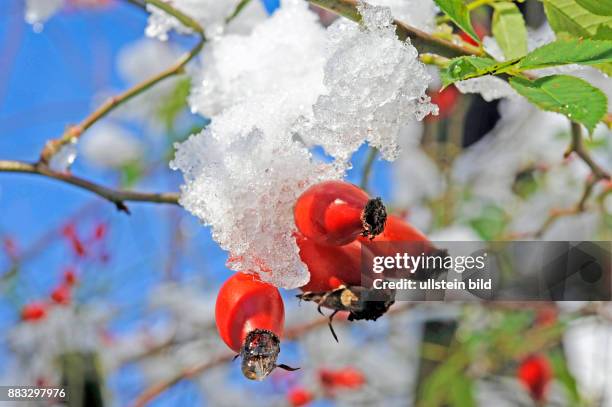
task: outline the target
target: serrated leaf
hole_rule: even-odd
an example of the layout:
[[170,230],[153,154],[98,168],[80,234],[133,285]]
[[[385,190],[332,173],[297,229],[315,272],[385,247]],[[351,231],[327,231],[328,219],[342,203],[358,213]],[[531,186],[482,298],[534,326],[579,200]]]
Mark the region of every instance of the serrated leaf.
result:
[[602,16],[594,14],[582,7],[574,0],[544,0],[544,7],[549,24],[556,33],[566,33],[576,37],[582,37],[586,38],[594,36],[598,30],[600,26],[612,26],[612,16]]
[[492,31],[495,38],[507,59],[513,59],[524,55],[528,52],[527,43],[527,32],[524,19],[518,7],[513,3],[493,3],[494,11],[492,23]]
[[575,0],[579,5],[590,12],[597,15],[606,16],[612,16],[612,2],[604,0]]
[[576,77],[565,75],[553,75],[540,78],[533,81],[518,77],[511,77],[508,82],[516,91],[535,105],[546,111],[552,111],[566,115],[570,120],[583,124],[591,132],[606,113],[607,107],[607,99],[604,93],[587,82]]
[[464,0],[435,0],[436,3],[445,14],[460,28],[467,34],[480,44],[480,39],[475,32],[471,23],[470,15],[469,11],[463,1]]
[[468,79],[474,77],[485,75],[495,70],[499,66],[498,62],[490,58],[470,56],[454,58],[447,67],[441,71],[441,78],[445,87],[457,81]]
[[585,39],[565,39],[552,42],[536,49],[524,57],[516,66],[518,68],[522,70],[533,69],[539,69],[552,66],[571,64],[575,64],[592,65],[612,62],[612,41],[604,41]]

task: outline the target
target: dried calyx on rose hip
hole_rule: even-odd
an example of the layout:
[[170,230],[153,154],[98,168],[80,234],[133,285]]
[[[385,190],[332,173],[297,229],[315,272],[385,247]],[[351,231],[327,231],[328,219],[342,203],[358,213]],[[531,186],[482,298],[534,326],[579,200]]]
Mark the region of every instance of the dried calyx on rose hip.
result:
[[342,286],[329,291],[317,292],[305,292],[296,296],[301,300],[316,302],[318,312],[324,315],[321,309],[323,307],[333,310],[329,317],[328,325],[335,340],[339,341],[332,324],[334,316],[341,311],[348,311],[348,321],[359,320],[376,320],[387,312],[395,300],[395,290],[380,290],[370,289],[359,286]]
[[266,377],[277,367],[291,371],[296,369],[285,365],[276,363],[280,348],[280,338],[282,334],[284,322],[284,305],[278,289],[270,284],[262,282],[254,275],[243,273],[237,273],[224,283],[219,292],[216,303],[215,316],[216,323],[219,334],[228,347],[238,353],[236,357],[242,357],[241,367],[242,372],[248,379],[261,381]]
[[318,303],[318,311],[322,314],[321,308],[325,307],[334,311],[329,318],[329,326],[334,338],[338,340],[332,325],[333,317],[340,311],[349,311],[349,320],[375,320],[386,312],[393,302],[394,293],[368,289],[362,287],[369,278],[368,274],[362,276],[361,265],[363,260],[366,264],[372,253],[358,241],[354,241],[348,244],[340,246],[331,246],[320,244],[296,232],[296,242],[300,250],[300,257],[309,270],[310,276],[309,282],[300,288],[303,292],[297,298]]
[[352,242],[359,236],[373,238],[384,230],[387,215],[385,206],[380,198],[370,198],[367,193],[355,185],[341,181],[327,181],[312,186],[302,193],[296,202],[294,209],[294,217],[296,226],[304,236],[320,244],[329,245],[345,245]]

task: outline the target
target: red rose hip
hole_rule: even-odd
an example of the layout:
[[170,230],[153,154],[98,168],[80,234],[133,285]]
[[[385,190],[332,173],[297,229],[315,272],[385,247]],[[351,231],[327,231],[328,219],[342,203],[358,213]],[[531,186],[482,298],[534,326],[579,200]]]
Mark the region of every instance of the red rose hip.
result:
[[295,223],[300,232],[306,237],[320,244],[329,245],[345,245],[352,242],[360,235],[373,237],[381,233],[384,229],[386,217],[386,210],[380,198],[370,199],[367,193],[355,185],[341,181],[326,181],[310,187],[299,197],[294,208]]
[[301,235],[296,235],[296,241],[300,250],[300,258],[306,265],[310,273],[310,279],[308,283],[300,288],[304,291],[329,291],[337,288],[341,285],[360,285],[361,281],[361,271],[360,267],[362,252],[362,245],[357,241],[341,246],[327,246],[316,243],[316,242]]
[[276,360],[280,351],[280,338],[282,334],[284,321],[284,305],[278,289],[270,284],[260,281],[256,276],[243,273],[237,273],[224,283],[219,292],[216,303],[215,317],[218,332],[225,343],[242,357],[242,371],[245,377],[254,380],[263,380],[276,367],[294,370],[284,365],[277,365]]
[[546,400],[547,390],[553,375],[549,359],[542,355],[536,354],[526,357],[521,363],[517,372],[517,378],[529,392],[531,397],[538,402],[542,402]]

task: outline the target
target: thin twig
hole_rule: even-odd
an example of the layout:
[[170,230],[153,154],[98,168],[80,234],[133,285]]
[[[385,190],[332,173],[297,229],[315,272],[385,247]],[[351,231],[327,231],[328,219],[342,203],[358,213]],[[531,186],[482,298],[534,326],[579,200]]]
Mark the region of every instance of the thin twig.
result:
[[[144,0],[145,4],[154,6],[173,16],[186,26],[192,29],[198,36],[198,41],[194,47],[187,53],[180,58],[175,64],[163,71],[145,80],[124,92],[123,93],[110,98],[78,124],[69,126],[61,137],[48,141],[42,151],[40,157],[40,163],[48,164],[53,156],[65,145],[76,140],[89,128],[99,120],[104,117],[119,106],[164,80],[175,75],[182,74],[187,63],[193,59],[201,50],[206,40],[205,34],[203,29],[199,23],[179,10],[174,8],[170,4],[160,0]],[[129,0],[133,4],[139,4]]]
[[577,203],[573,207],[560,209],[556,208],[551,210],[548,216],[539,229],[532,233],[534,237],[539,238],[561,217],[575,215],[586,211],[586,204],[592,193],[596,184],[602,180],[610,180],[610,174],[596,163],[590,155],[589,151],[584,147],[582,129],[580,124],[573,122],[571,124],[571,143],[564,155],[566,159],[570,154],[574,153],[592,170],[592,175],[587,179],[583,193]]
[[241,0],[236,6],[233,12],[227,18],[226,16],[225,23],[226,25],[233,21],[242,11],[247,6],[248,6],[251,1],[252,0]]
[[366,161],[364,165],[360,186],[362,189],[367,191],[370,177],[374,162],[378,154],[378,150],[374,147],[370,147]]
[[115,204],[118,210],[130,213],[125,203],[130,201],[137,202],[150,202],[155,203],[178,204],[178,193],[150,193],[112,189],[73,175],[69,173],[64,173],[52,170],[46,165],[39,163],[31,163],[16,161],[0,160],[0,172],[7,172],[35,174],[67,183],[92,192],[109,201]]
[[596,178],[596,182],[602,179],[610,180],[610,174],[608,173],[593,160],[588,151],[584,146],[583,141],[582,128],[580,124],[573,122],[571,124],[571,134],[572,140],[570,145],[565,154],[566,159],[574,151],[591,169]]
[[[467,55],[481,55],[482,51],[477,48],[467,44],[459,45],[441,38],[439,38],[408,25],[398,20],[393,20],[396,27],[396,34],[401,41],[410,38],[412,45],[421,53],[431,53],[440,55],[446,57],[453,57]],[[358,0],[307,0],[312,4],[343,16],[349,19],[357,22],[361,22],[361,16],[357,9]]]

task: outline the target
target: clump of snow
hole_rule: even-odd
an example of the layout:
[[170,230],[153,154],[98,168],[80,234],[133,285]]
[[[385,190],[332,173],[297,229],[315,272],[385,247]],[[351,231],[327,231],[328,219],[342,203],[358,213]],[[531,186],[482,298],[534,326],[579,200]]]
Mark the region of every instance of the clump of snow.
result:
[[[225,29],[225,21],[234,11],[241,0],[172,0],[167,2],[180,11],[197,21],[205,30],[209,37],[213,37],[222,33]],[[180,33],[191,33],[191,29],[183,25],[179,20],[153,5],[148,4],[147,9],[150,13],[147,26],[145,31],[146,35],[164,41],[168,40],[168,33],[173,30]],[[260,1],[251,1],[231,23],[228,28],[234,32],[248,32],[256,24],[265,18],[266,14]]]
[[42,28],[42,24],[60,9],[64,6],[64,0],[26,0],[25,9],[25,19],[27,23],[34,25],[36,31],[40,31]]
[[417,50],[408,42],[399,41],[395,33],[389,8],[375,7],[360,3],[359,8],[363,18],[363,27],[341,19],[328,28],[328,58],[325,67],[324,83],[328,92],[319,96],[314,106],[312,117],[303,117],[294,130],[310,143],[322,146],[328,154],[340,160],[346,160],[366,141],[381,151],[383,158],[389,160],[396,159],[398,152],[397,137],[400,128],[408,122],[423,119],[428,113],[437,114],[437,106],[431,103],[425,92],[431,79],[425,67],[418,59]]
[[295,229],[292,209],[296,199],[307,187],[324,179],[339,178],[343,171],[333,166],[314,162],[308,150],[300,144],[292,140],[289,133],[264,124],[269,129],[266,134],[257,124],[257,117],[275,118],[275,108],[267,109],[259,103],[246,106],[238,106],[223,113],[222,117],[215,118],[209,128],[177,145],[176,156],[170,167],[183,171],[185,183],[181,188],[181,205],[212,227],[213,237],[231,256],[228,266],[237,271],[255,272],[264,280],[281,287],[292,288],[299,287],[308,281],[309,275],[299,258],[296,244],[292,234]]
[[99,123],[87,132],[80,143],[80,149],[84,157],[93,164],[101,168],[119,168],[125,165],[136,161],[141,158],[143,151],[142,143],[130,132],[120,126],[110,123]]
[[206,46],[202,58],[202,70],[196,75],[195,84],[190,99],[192,110],[206,116],[212,116],[233,105],[265,95],[276,94],[305,114],[322,90],[324,56],[322,51],[325,45],[325,31],[317,22],[317,16],[307,9],[307,2],[289,2],[285,1],[282,8],[270,18],[255,28],[250,36],[236,35],[224,35]]
[[508,97],[514,97],[518,96],[517,94],[507,82],[497,77],[490,75],[487,75],[456,82],[455,85],[461,93],[479,93],[487,101]]
[[506,59],[503,51],[494,37],[486,36],[483,39],[483,46],[486,52],[494,59],[498,61],[503,61]]
[[[351,22],[338,22],[325,32],[303,0],[286,0],[274,16],[254,29],[250,35],[229,35],[215,39],[203,58],[203,67],[190,101],[194,111],[211,117],[211,126],[178,146],[171,168],[183,171],[184,179],[180,203],[212,229],[214,239],[231,254],[227,265],[234,270],[258,273],[262,279],[280,287],[289,288],[299,287],[308,281],[308,272],[300,260],[293,236],[295,229],[292,210],[296,199],[308,186],[324,180],[342,178],[351,154],[367,141],[381,150],[385,158],[392,159],[398,154],[397,138],[401,126],[438,111],[425,94],[430,78],[414,47],[395,36],[390,9],[359,5],[365,23],[363,27]],[[314,161],[309,146],[321,146],[336,159],[331,165]]]
[[438,10],[435,4],[432,0],[371,0],[367,2],[371,5],[389,7],[390,8],[394,18],[420,30],[430,33],[436,29],[435,18]]

